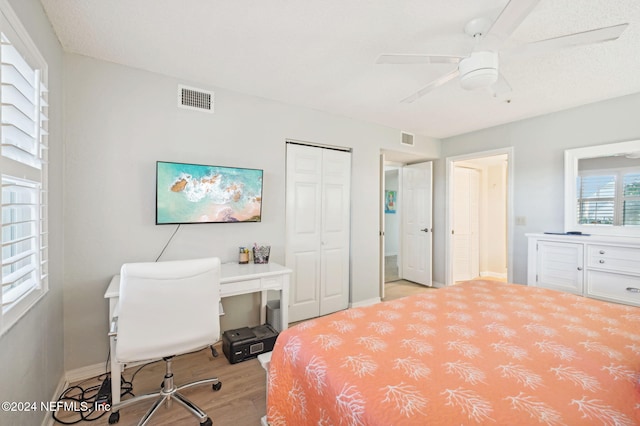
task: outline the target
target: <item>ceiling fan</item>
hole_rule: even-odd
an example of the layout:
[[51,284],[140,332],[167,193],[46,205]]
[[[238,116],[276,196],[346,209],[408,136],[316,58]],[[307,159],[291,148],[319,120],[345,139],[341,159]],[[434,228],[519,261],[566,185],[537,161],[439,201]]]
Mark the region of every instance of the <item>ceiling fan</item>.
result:
[[[378,57],[376,64],[421,64],[444,63],[457,64],[457,68],[436,79],[401,101],[407,103],[413,102],[434,89],[458,77],[462,88],[469,90],[485,87],[490,87],[495,96],[502,96],[511,91],[511,87],[499,71],[499,63],[500,49],[506,40],[524,20],[539,2],[539,0],[510,0],[494,22],[484,18],[472,19],[465,27],[465,33],[473,38],[477,44],[469,56],[418,54],[383,54]],[[507,52],[511,55],[538,54],[555,51],[563,48],[609,41],[619,38],[627,27],[628,23],[616,25],[562,36],[521,45]]]

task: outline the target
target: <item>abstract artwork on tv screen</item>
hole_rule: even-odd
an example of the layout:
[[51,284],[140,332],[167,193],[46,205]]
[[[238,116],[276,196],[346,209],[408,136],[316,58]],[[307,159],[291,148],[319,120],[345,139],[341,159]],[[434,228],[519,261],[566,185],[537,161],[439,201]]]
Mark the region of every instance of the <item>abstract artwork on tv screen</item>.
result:
[[242,222],[261,222],[261,216],[263,171],[258,169],[237,168],[158,161],[156,173],[156,224],[215,223]]

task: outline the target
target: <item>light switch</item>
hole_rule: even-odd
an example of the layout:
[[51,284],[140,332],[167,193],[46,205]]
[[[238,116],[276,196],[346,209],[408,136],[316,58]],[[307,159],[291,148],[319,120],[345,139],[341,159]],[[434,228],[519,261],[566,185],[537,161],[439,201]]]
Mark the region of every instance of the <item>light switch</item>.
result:
[[518,226],[526,226],[526,217],[522,216],[517,216],[515,219],[517,227]]

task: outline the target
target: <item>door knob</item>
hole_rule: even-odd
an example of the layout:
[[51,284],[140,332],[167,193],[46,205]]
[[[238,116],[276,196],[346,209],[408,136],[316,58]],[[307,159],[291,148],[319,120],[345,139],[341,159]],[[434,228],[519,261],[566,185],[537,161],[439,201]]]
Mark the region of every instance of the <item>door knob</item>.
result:
[[423,228],[425,229],[421,229],[420,231],[425,232],[429,232],[429,229],[427,228]]

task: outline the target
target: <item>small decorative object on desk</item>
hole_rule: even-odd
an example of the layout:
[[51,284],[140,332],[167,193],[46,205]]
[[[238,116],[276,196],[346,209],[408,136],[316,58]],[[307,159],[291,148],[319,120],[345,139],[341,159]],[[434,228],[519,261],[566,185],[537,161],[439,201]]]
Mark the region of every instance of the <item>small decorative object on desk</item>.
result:
[[253,250],[254,264],[264,264],[268,263],[269,259],[270,251],[270,246],[259,246],[256,244],[254,244]]
[[249,249],[244,247],[240,247],[239,250],[239,264],[248,264],[249,262]]

